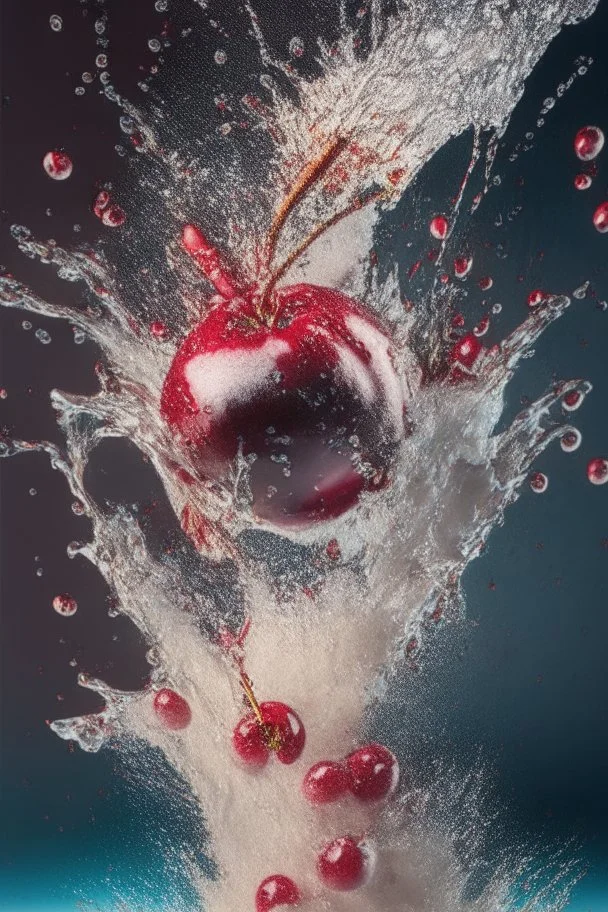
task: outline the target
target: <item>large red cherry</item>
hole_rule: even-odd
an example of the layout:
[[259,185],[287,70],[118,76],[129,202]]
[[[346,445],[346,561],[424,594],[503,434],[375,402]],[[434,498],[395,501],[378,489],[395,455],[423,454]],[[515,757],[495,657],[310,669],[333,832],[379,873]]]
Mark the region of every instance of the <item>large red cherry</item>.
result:
[[317,871],[322,882],[333,890],[346,891],[357,889],[364,884],[370,875],[373,862],[371,854],[364,843],[358,842],[350,836],[344,836],[326,844],[317,859]]
[[260,704],[261,722],[253,712],[244,717],[233,730],[233,745],[236,752],[247,765],[265,766],[271,752],[275,752],[278,760],[284,764],[292,764],[301,755],[305,742],[305,730],[300,718],[295,711],[285,704],[277,701],[269,701]]
[[402,384],[394,366],[390,336],[377,318],[352,298],[329,288],[304,283],[275,289],[265,300],[256,288],[236,292],[233,279],[222,270],[217,253],[196,230],[191,225],[184,231],[184,245],[222,295],[180,346],[164,382],[160,412],[189,450],[191,464],[201,477],[228,483],[239,451],[249,464],[248,477],[254,514],[260,519],[280,526],[301,526],[338,516],[354,505],[361,493],[382,487],[404,429]]
[[163,688],[155,694],[153,702],[154,711],[159,719],[166,728],[173,730],[179,730],[189,726],[191,719],[191,710],[187,701],[180,695],[174,691],[168,688]]
[[350,776],[347,767],[341,763],[324,760],[313,765],[306,774],[302,783],[302,792],[309,802],[315,805],[329,803],[337,800],[348,791],[350,784]]
[[381,744],[372,742],[360,748],[348,756],[346,762],[350,772],[350,789],[359,800],[366,802],[379,800],[388,796],[396,789],[399,777],[399,767],[398,762],[394,754]]
[[266,878],[257,889],[255,902],[256,906],[256,912],[267,912],[280,906],[295,906],[299,905],[301,898],[301,894],[295,883],[288,876],[277,874]]

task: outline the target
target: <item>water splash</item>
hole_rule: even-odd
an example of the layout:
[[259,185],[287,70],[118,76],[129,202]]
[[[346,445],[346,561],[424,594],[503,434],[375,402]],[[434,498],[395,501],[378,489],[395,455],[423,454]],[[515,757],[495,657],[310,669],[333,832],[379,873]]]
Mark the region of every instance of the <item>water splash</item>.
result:
[[[449,335],[439,274],[448,238],[443,239],[437,262],[437,279],[427,301],[404,312],[396,269],[383,281],[365,268],[376,222],[438,148],[472,125],[475,132],[471,161],[449,218],[452,227],[482,152],[482,130],[494,130],[484,152],[486,192],[497,141],[523,89],[523,81],[562,24],[589,15],[596,5],[590,0],[555,0],[533,10],[525,2],[445,2],[402,5],[394,17],[383,16],[380,3],[370,5],[365,30],[350,28],[346,4],[341,4],[342,38],[333,47],[319,41],[316,78],[305,78],[270,51],[253,8],[247,6],[266,72],[261,77],[265,98],[248,95],[241,101],[257,124],[250,147],[243,149],[230,133],[221,134],[222,157],[211,173],[218,137],[209,140],[199,161],[186,160],[178,141],[173,152],[165,137],[180,133],[168,107],[158,102],[154,120],[130,103],[106,80],[106,95],[118,104],[142,161],[143,212],[163,221],[168,237],[176,238],[192,207],[205,212],[206,227],[240,267],[243,280],[279,284],[296,280],[338,285],[364,298],[394,330],[413,434],[402,445],[393,482],[383,493],[363,496],[356,512],[305,533],[290,532],[315,575],[315,587],[284,589],[271,569],[284,544],[277,534],[262,536],[248,505],[246,461],[236,460],[231,486],[191,482],[196,471],[159,417],[160,390],[179,338],[201,315],[206,297],[173,240],[165,253],[179,288],[166,305],[167,332],[151,329],[151,314],[134,313],[133,296],[158,300],[159,281],[142,252],[120,254],[110,263],[100,251],[72,251],[34,239],[25,226],[12,231],[23,253],[55,267],[61,279],[86,284],[88,306],[50,305],[9,275],[2,278],[2,304],[68,320],[100,347],[99,392],[88,397],[54,391],[51,398],[66,443],[5,441],[2,456],[45,450],[92,524],[91,542],[71,544],[69,554],[91,560],[108,583],[120,609],[143,631],[150,645],[151,686],[140,693],[120,693],[84,675],[78,682],[104,696],[105,708],[97,714],[52,722],[53,731],[93,752],[107,742],[130,745],[141,739],[160,749],[187,781],[204,812],[219,877],[212,881],[192,871],[206,908],[216,911],[251,908],[256,885],[277,870],[299,882],[307,909],[509,910],[522,906],[516,889],[529,860],[504,862],[474,900],[464,894],[479,858],[458,851],[466,836],[472,846],[483,824],[473,813],[463,831],[463,808],[478,809],[477,789],[448,803],[445,790],[416,795],[406,780],[396,800],[371,810],[345,801],[320,813],[304,805],[298,786],[306,767],[320,758],[343,756],[359,743],[369,714],[379,710],[389,679],[416,656],[425,626],[439,621],[458,594],[460,576],[519,492],[532,462],[552,440],[573,430],[559,418],[562,398],[591,389],[582,379],[563,382],[529,406],[500,434],[495,433],[512,373],[546,327],[564,312],[569,299],[548,296],[507,339],[483,352],[462,383],[442,373]],[[246,637],[229,632],[214,589],[193,589],[178,564],[154,556],[139,525],[126,509],[102,510],[85,488],[85,469],[92,451],[108,436],[131,439],[154,465],[183,529],[206,561],[235,563],[243,593]],[[230,735],[243,710],[238,671],[244,661],[262,699],[280,698],[297,708],[309,734],[304,755],[294,766],[252,775],[231,762]],[[347,832],[366,833],[376,844],[379,865],[373,882],[346,899],[321,888],[315,874],[315,853],[328,838]],[[191,725],[182,733],[162,730],[152,710],[152,691],[168,683],[186,697],[194,711]],[[550,879],[539,878],[526,909],[562,909],[574,876],[569,861],[560,859]],[[339,558],[316,565],[329,540],[338,542]],[[250,190],[261,148],[263,178]],[[129,290],[120,276],[137,273]]]

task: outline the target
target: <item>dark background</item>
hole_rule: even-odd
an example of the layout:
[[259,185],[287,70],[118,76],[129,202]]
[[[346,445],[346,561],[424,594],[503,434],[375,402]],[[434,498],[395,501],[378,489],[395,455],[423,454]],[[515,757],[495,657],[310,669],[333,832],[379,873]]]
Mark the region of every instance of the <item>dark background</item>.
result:
[[[571,142],[578,127],[593,122],[608,130],[608,2],[604,0],[590,21],[561,33],[532,76],[501,145],[494,173],[502,177],[475,215],[463,218],[451,255],[470,249],[475,258],[465,309],[472,322],[486,312],[482,299],[504,304],[491,332],[498,339],[525,317],[527,292],[536,286],[567,294],[589,278],[592,287],[540,341],[535,358],[523,364],[509,390],[507,413],[513,416],[525,398],[539,396],[555,377],[583,376],[594,382],[594,391],[575,418],[584,440],[578,452],[566,456],[555,444],[537,464],[551,478],[548,493],[539,497],[526,490],[465,577],[467,615],[426,642],[420,672],[406,676],[409,709],[400,723],[406,753],[419,771],[441,758],[465,768],[484,760],[501,824],[517,839],[542,838],[555,845],[577,837],[591,873],[575,890],[571,910],[602,910],[608,901],[608,732],[606,713],[608,487],[594,488],[585,479],[586,460],[608,452],[607,373],[608,314],[597,304],[608,297],[607,243],[590,224],[594,207],[608,196],[605,149],[591,189],[580,194],[571,186],[578,169]],[[184,810],[172,814],[161,798],[141,789],[110,751],[88,756],[51,735],[43,720],[95,709],[100,701],[74,683],[78,669],[100,675],[117,687],[138,688],[147,675],[143,643],[127,619],[108,617],[107,591],[90,565],[66,557],[67,542],[88,537],[87,523],[72,513],[66,485],[40,454],[2,462],[3,844],[0,859],[0,895],[7,912],[72,909],[78,897],[108,908],[114,891],[133,897],[133,908],[162,909],[173,882],[172,906],[193,901],[182,874],[171,870],[165,846],[184,837]],[[200,18],[195,3],[170,3],[168,13],[156,13],[153,2],[5,2],[2,7],[2,214],[0,263],[52,300],[81,293],[17,252],[8,227],[16,222],[63,244],[112,243],[89,208],[100,181],[126,185],[127,161],[114,148],[126,145],[115,107],[99,95],[98,76],[82,98],[73,93],[82,72],[96,72],[94,19],[107,10],[112,79],[120,91],[140,103],[145,99],[137,84],[157,61],[146,42],[161,33],[163,22],[194,25],[200,31],[201,79],[212,95],[222,80],[240,82],[239,57],[243,21],[226,2],[209,9],[232,35],[222,38]],[[50,388],[95,390],[94,346],[76,343],[69,325],[2,310],[2,380],[8,398],[0,401],[0,424],[17,437],[58,439],[48,395]],[[377,247],[381,269],[396,257],[402,266],[404,294],[417,301],[432,279],[426,228],[430,214],[449,208],[470,154],[471,136],[455,139],[429,163],[396,211],[382,221]],[[266,32],[283,54],[290,37],[336,29],[331,7],[321,16],[303,3],[298,13],[269,0],[258,6]],[[143,505],[155,495],[154,481],[134,452],[124,445],[100,466],[110,496],[120,492]],[[73,177],[62,183],[49,180],[39,164],[46,150],[65,147],[75,162]],[[536,128],[541,105],[576,68],[580,54],[596,60]],[[67,590],[79,601],[79,613],[67,620],[52,612],[52,596]],[[511,163],[509,157],[530,129],[535,135],[531,148]],[[220,74],[210,61],[219,46],[229,54]],[[494,288],[485,296],[476,285],[484,274],[494,277]],[[54,34],[48,25],[52,12],[63,16],[64,30]],[[148,822],[161,815],[166,829],[162,840]],[[51,333],[52,343],[44,346],[34,335],[39,327]],[[421,256],[425,262],[411,282],[405,274]],[[169,71],[179,48],[165,53]]]

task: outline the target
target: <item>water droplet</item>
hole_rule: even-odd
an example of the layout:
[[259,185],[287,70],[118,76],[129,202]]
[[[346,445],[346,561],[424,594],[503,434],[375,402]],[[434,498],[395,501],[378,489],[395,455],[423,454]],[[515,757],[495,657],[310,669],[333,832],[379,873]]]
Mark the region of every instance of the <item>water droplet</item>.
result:
[[81,77],[82,81],[86,84],[91,84],[94,80],[94,75],[89,72],[84,72]]
[[214,55],[214,60],[217,65],[222,65],[226,63],[227,59],[227,55],[225,51],[221,50],[217,50]]
[[587,294],[589,287],[590,283],[591,282],[587,281],[573,291],[573,297],[578,300],[581,300],[585,298]]
[[24,320],[21,325],[24,330],[28,331],[32,329],[32,323],[28,320]]
[[72,511],[75,515],[80,516],[84,514],[84,505],[78,500],[73,500],[71,507]]
[[292,56],[299,58],[303,56],[305,49],[305,45],[303,39],[296,36],[291,39],[289,43],[289,50]]
[[98,35],[102,35],[105,31],[106,27],[106,20],[101,18],[95,21],[94,27],[95,31]]
[[562,436],[560,443],[561,448],[564,452],[568,453],[576,451],[580,446],[582,439],[581,433],[576,429],[571,429]]
[[530,477],[529,484],[532,491],[536,493],[543,493],[547,490],[548,484],[548,478],[543,472],[537,472]]
[[49,344],[52,340],[50,334],[45,330],[41,329],[37,329],[35,333],[35,337],[43,344],[45,345]]
[[159,40],[155,38],[148,40],[148,48],[154,53],[158,53],[161,49],[161,44]]
[[43,576],[44,572],[43,568],[42,567],[38,567],[36,571],[36,576],[39,578]]
[[108,64],[108,58],[106,54],[98,54],[95,60],[95,63],[98,68],[103,69],[107,68]]
[[135,132],[136,128],[136,124],[132,117],[126,115],[121,116],[119,121],[121,129],[125,134],[131,135]]
[[590,460],[587,466],[587,477],[590,482],[595,485],[602,485],[608,482],[608,459],[601,457],[597,457]]
[[29,492],[30,496],[36,496],[37,492],[37,490],[33,487],[29,489]]
[[575,176],[574,181],[574,187],[578,190],[585,190],[589,188],[592,184],[592,180],[590,176],[586,174],[580,173]]
[[605,139],[603,131],[598,126],[585,126],[578,131],[574,140],[574,150],[578,158],[584,161],[588,161],[594,159],[603,148]]
[[83,344],[86,338],[86,334],[82,330],[76,329],[74,331],[74,343],[78,345]]
[[59,614],[66,617],[72,616],[76,613],[78,606],[77,601],[68,594],[55,595],[52,604],[53,609]]
[[86,93],[84,87],[80,86],[76,87],[74,91],[77,96],[82,96]]
[[66,153],[59,151],[50,151],[44,157],[42,163],[44,169],[48,176],[55,180],[64,180],[70,177],[73,169],[73,164],[71,159]]
[[598,206],[595,211],[593,217],[593,225],[599,233],[608,233],[608,201],[605,201]]
[[61,17],[57,14],[52,14],[49,19],[49,24],[52,31],[56,32],[60,32],[63,27],[63,21]]

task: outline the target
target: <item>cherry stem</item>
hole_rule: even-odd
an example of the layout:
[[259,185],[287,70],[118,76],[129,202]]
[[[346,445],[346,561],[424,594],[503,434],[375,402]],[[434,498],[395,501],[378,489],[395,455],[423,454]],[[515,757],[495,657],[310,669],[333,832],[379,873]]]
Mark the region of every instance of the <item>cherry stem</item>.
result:
[[261,306],[267,301],[277,283],[289,269],[320,236],[343,219],[369,205],[387,197],[389,193],[385,190],[378,190],[362,200],[359,196],[348,206],[324,222],[317,225],[302,243],[292,251],[278,268],[272,274],[262,293]]
[[347,141],[345,137],[337,135],[326,144],[318,157],[306,163],[275,214],[268,236],[266,245],[267,251],[267,261],[269,266],[274,256],[277,241],[283,226],[289,215],[309,190],[326,172],[343,150]]
[[277,726],[270,726],[265,722],[258,702],[253,690],[252,682],[244,670],[241,665],[240,670],[240,682],[249,703],[256,718],[257,722],[261,729],[265,743],[269,750],[276,751],[280,750],[282,743],[280,731]]
[[218,252],[208,241],[201,231],[195,225],[188,224],[183,227],[182,238],[182,246],[219,293],[226,299],[231,299],[237,295],[234,279],[222,264]]

